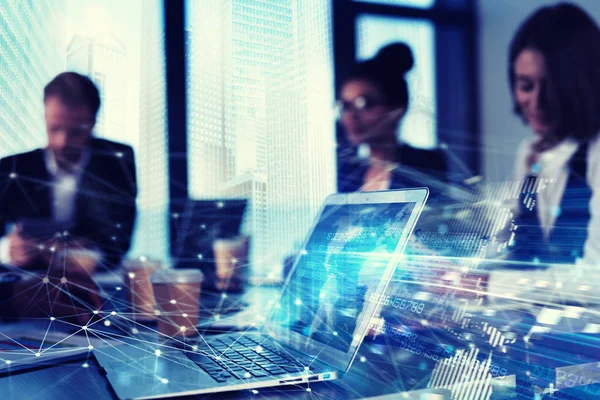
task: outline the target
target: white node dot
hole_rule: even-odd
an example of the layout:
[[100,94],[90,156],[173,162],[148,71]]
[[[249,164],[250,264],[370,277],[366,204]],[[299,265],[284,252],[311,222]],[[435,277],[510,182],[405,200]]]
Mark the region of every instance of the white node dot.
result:
[[222,202],[218,202],[217,205],[218,208],[222,208],[224,207],[224,203]]
[[154,310],[154,314],[158,316],[162,314],[161,313],[160,310],[156,309]]
[[220,314],[215,314],[214,316],[215,320],[220,320]]
[[99,311],[98,310],[94,310],[93,313],[95,315],[99,314]]
[[82,330],[85,330],[83,331],[87,330],[88,327],[86,326],[82,326]]
[[14,173],[10,173],[9,176],[11,179],[15,179],[17,176],[17,174],[13,172]]
[[307,366],[305,366],[304,369],[305,371],[309,371],[310,368]]
[[168,384],[169,381],[166,379],[161,379],[161,382],[164,384]]
[[131,279],[135,278],[135,274],[133,273],[129,273],[128,275],[130,279]]
[[87,363],[85,363],[81,366],[84,368],[88,368],[89,366],[89,364]]
[[310,392],[313,390],[310,388],[306,388],[306,392]]
[[88,348],[88,350],[92,350],[95,348],[91,345],[89,345]]
[[223,299],[227,298],[227,294],[226,293],[222,293],[221,296]]
[[200,261],[201,260],[203,259],[203,255],[202,254],[198,254],[197,257]]
[[119,291],[123,288],[120,287],[116,287],[116,290]]
[[117,240],[116,236],[112,236],[111,239],[112,241],[116,241]]
[[140,260],[141,262],[145,262],[147,261],[147,257],[143,256],[140,256]]
[[193,345],[192,348],[193,351],[198,351],[198,346],[197,345]]
[[38,352],[34,355],[37,357],[40,357],[41,355],[42,354]]
[[60,280],[60,282],[64,284],[65,283],[67,283],[67,279],[66,277],[62,277]]
[[161,351],[160,350],[156,350],[155,352],[155,356],[159,357],[161,355]]
[[303,255],[307,255],[307,251],[306,250],[302,250],[301,253]]
[[252,394],[257,394],[260,392],[257,390],[252,390],[252,392],[251,390]]
[[7,360],[4,362],[8,365],[12,364],[12,361],[11,360]]
[[180,330],[181,332],[185,332],[187,330],[186,326],[180,326]]
[[50,251],[53,252],[55,252],[56,248],[53,246],[54,247],[50,247]]
[[301,305],[302,303],[303,302],[299,299],[296,299],[295,302],[296,305]]
[[338,334],[335,330],[333,333],[334,336],[337,336]]
[[247,372],[244,374],[245,379],[246,378],[250,378],[251,376],[251,374]]
[[263,350],[264,349],[260,346],[257,346],[255,349],[257,353],[261,353]]
[[239,261],[235,258],[232,258],[231,261],[234,265],[236,263]]
[[174,299],[173,299],[171,300],[170,301],[171,304],[175,304],[178,302]]
[[123,153],[122,152],[118,152],[114,155],[116,155],[116,157],[121,158],[123,157]]
[[360,358],[361,363],[362,362],[366,362],[366,357],[362,356]]
[[220,360],[221,358],[221,356],[216,356],[216,360]]
[[55,317],[50,317],[50,321],[54,321],[55,319]]
[[187,318],[188,316],[188,314],[187,313],[183,313],[182,316],[182,317]]
[[116,311],[112,311],[111,314],[112,316],[113,314],[113,316],[117,314]]
[[107,320],[104,322],[105,327],[106,326],[107,327],[111,326],[111,322]]

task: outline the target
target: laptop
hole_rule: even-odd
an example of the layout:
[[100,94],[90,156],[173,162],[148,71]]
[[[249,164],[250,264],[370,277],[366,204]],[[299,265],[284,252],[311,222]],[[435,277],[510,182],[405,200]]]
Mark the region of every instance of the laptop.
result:
[[168,341],[161,345],[137,340],[125,345],[95,350],[94,354],[118,397],[122,399],[149,399],[262,388],[331,380],[341,377],[350,367],[369,328],[369,323],[380,306],[375,299],[384,292],[428,197],[428,188],[332,195],[327,198],[287,279],[281,294],[272,300],[262,316],[257,316],[257,321],[263,321],[256,331],[197,337],[195,341],[186,340],[185,346],[174,346],[177,340]]

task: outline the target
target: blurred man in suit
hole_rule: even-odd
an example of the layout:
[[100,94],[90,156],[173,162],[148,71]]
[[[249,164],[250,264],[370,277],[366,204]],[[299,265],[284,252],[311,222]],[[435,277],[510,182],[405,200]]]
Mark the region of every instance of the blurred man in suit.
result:
[[[137,184],[133,150],[129,146],[93,137],[92,133],[100,103],[99,91],[89,78],[72,72],[58,74],[44,89],[44,107],[48,141],[48,147],[0,159],[0,264],[23,269],[51,269],[52,257],[57,250],[66,248],[93,251],[99,255],[98,265],[107,268],[117,267],[130,246],[136,211]],[[84,279],[83,271],[75,271],[73,277]]]

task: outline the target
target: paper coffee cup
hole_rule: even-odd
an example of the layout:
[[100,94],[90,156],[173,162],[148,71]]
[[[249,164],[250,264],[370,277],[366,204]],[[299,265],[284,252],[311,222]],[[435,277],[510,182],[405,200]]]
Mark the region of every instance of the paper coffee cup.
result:
[[152,273],[156,270],[161,268],[161,262],[141,258],[140,259],[126,260],[123,263],[124,283],[127,289],[127,299],[131,308],[132,318],[137,321],[151,321],[155,319],[155,301],[153,288],[150,279]]
[[197,327],[199,321],[200,301],[200,289],[203,278],[202,272],[198,270],[182,269],[161,269],[153,272],[151,278],[156,304],[155,316],[157,316],[159,332],[169,337],[178,336],[193,336],[198,334]]
[[58,258],[59,264],[64,267],[67,271],[76,272],[82,272],[90,275],[94,273],[101,259],[101,254],[97,251],[85,249],[65,249]]
[[249,242],[249,237],[243,236],[230,239],[216,239],[213,243],[213,249],[215,260],[215,281],[214,286],[219,290],[238,292],[243,290],[247,277]]

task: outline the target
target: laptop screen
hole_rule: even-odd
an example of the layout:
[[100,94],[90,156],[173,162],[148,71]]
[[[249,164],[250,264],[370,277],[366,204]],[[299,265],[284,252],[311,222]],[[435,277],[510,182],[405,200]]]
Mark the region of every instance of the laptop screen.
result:
[[278,331],[296,337],[295,344],[302,346],[297,337],[312,339],[312,345],[319,343],[322,351],[330,348],[345,354],[360,344],[365,333],[364,322],[371,317],[377,297],[382,281],[390,271],[390,261],[399,254],[398,247],[401,240],[406,241],[416,217],[412,213],[422,205],[414,202],[400,202],[396,203],[344,204],[326,205],[321,214],[297,262],[279,303],[273,308],[271,322],[279,327]]

